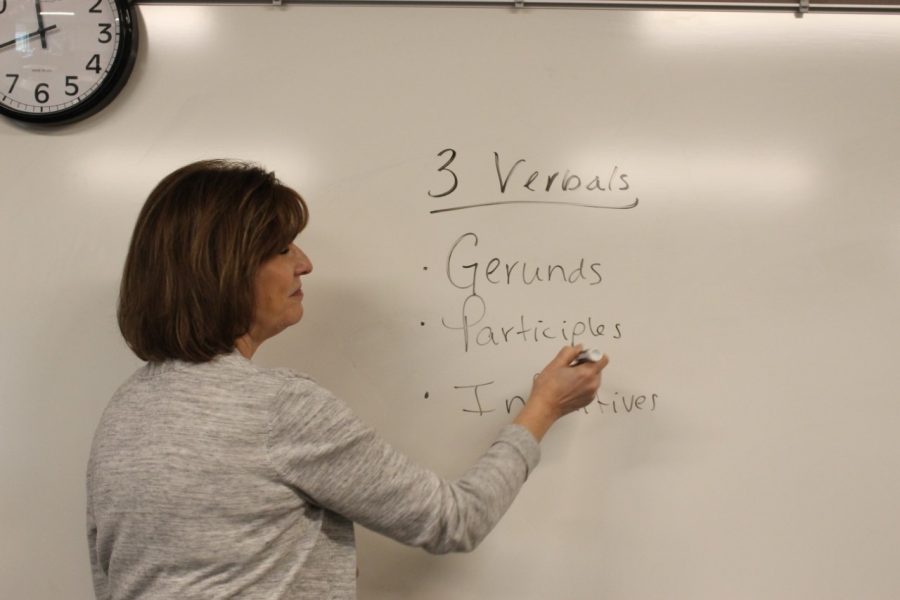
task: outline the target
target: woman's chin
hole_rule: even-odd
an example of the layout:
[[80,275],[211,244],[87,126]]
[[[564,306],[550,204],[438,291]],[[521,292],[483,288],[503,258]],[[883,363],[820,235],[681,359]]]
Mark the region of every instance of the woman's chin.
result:
[[290,321],[288,326],[296,325],[302,319],[304,312],[303,306],[299,305],[296,310],[292,313]]

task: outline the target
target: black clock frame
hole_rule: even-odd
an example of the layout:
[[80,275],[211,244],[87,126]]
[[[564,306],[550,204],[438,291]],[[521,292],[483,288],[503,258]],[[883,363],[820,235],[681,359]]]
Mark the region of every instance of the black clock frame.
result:
[[0,104],[0,114],[30,125],[45,126],[55,126],[69,124],[82,120],[96,113],[108,105],[120,92],[129,78],[135,64],[138,50],[137,18],[133,0],[113,0],[117,11],[120,25],[120,38],[119,49],[108,74],[98,88],[86,99],[70,107],[59,111],[46,113],[31,113],[16,111]]

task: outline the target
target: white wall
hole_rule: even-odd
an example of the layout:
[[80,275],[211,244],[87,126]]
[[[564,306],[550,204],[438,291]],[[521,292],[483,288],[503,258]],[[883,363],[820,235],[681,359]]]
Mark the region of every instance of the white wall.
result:
[[[306,370],[344,397],[395,444],[450,478],[460,472],[509,417],[503,400],[527,392],[530,377],[559,348],[560,340],[526,341],[512,332],[508,343],[480,345],[489,324],[497,337],[521,320],[557,327],[587,319],[607,325],[604,337],[580,336],[612,356],[600,401],[656,395],[656,407],[625,414],[597,405],[568,419],[546,438],[543,462],[497,531],[472,555],[432,557],[365,533],[359,539],[362,599],[576,598],[581,599],[895,598],[898,592],[900,379],[895,364],[900,292],[900,110],[900,22],[896,17],[481,9],[142,6],[142,54],[122,96],[91,120],[54,132],[34,132],[0,121],[0,255],[3,277],[0,377],[0,598],[91,598],[83,525],[83,472],[94,425],[111,392],[138,364],[118,337],[114,315],[119,273],[134,219],[148,191],[167,172],[197,158],[232,156],[262,161],[312,204],[312,226],[300,239],[317,267],[308,279],[305,322],[264,347],[258,362]],[[458,284],[476,261],[483,272],[492,257],[535,265],[600,263],[601,284],[476,284],[487,311],[466,352],[461,331],[441,326],[459,324],[467,291],[451,286],[446,269],[454,240],[472,232],[451,256],[450,274]],[[606,176],[615,168],[630,184],[623,192],[531,192],[521,187],[532,170]],[[558,205],[504,205],[430,215],[435,208],[509,200],[625,204],[641,199],[630,211]],[[449,182],[437,152],[455,148],[459,189],[440,201],[431,198]],[[505,170],[522,158],[504,194],[499,190],[493,152]],[[489,414],[477,416],[471,392],[454,387],[489,382],[478,394]]]

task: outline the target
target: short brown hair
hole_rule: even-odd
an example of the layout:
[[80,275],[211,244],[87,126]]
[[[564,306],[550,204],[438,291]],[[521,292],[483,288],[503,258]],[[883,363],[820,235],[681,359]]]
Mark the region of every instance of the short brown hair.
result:
[[141,359],[153,362],[176,359],[192,362],[203,362],[234,350],[235,340],[249,330],[254,309],[254,279],[259,266],[291,243],[308,222],[308,208],[298,193],[280,183],[272,173],[250,163],[228,160],[208,160],[190,164],[175,171],[163,179],[150,194],[139,215],[125,263],[118,304],[118,324],[127,344]]

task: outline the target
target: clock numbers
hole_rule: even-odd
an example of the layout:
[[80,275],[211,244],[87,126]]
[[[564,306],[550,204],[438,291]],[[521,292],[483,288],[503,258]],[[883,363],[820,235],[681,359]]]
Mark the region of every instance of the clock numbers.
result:
[[12,93],[15,88],[17,81],[18,83],[19,75],[17,74],[7,74],[6,77],[11,78],[12,82],[9,89],[7,93]]
[[77,84],[78,76],[67,75],[66,78],[65,88],[66,88],[65,94],[70,97],[75,96],[79,93],[79,88]]
[[2,14],[6,12],[7,6],[7,0],[0,0],[0,14]]
[[101,70],[100,61],[100,54],[94,54],[87,64],[85,68],[86,70],[90,70],[95,72],[99,74]]
[[46,83],[39,83],[35,88],[34,96],[36,101],[41,104],[46,104],[50,98],[48,90],[50,85]]
[[98,25],[101,30],[98,38],[98,42],[103,44],[107,44],[111,41],[113,37],[110,31],[112,24],[110,23],[99,23]]
[[88,12],[91,13],[98,14],[102,14],[102,9],[99,8],[103,1],[104,0],[97,0],[95,4],[90,8]]

